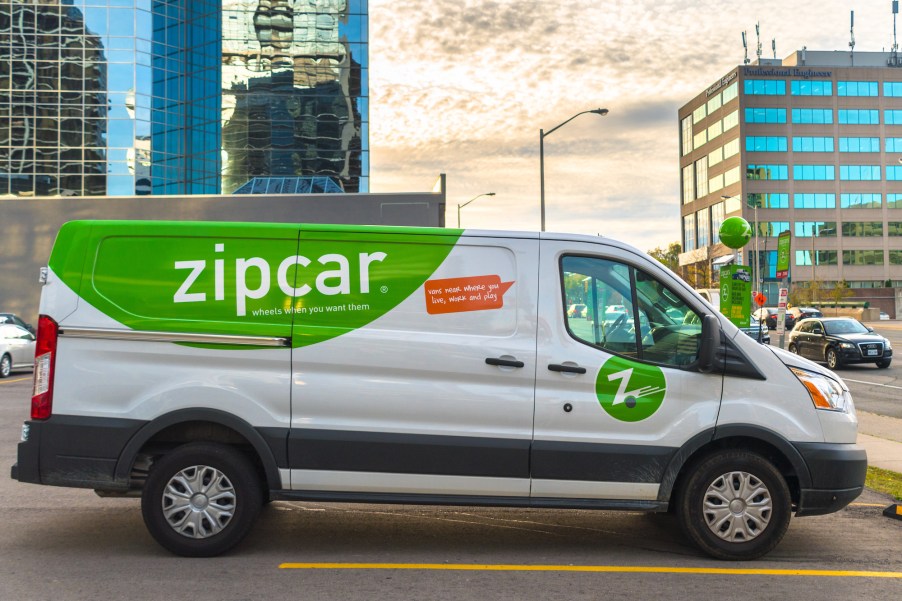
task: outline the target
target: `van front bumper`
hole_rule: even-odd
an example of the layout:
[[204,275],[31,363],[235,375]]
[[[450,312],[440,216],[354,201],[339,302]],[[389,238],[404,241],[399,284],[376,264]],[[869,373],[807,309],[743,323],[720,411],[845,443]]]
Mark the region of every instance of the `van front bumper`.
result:
[[796,516],[822,515],[838,511],[858,497],[863,491],[867,467],[867,456],[864,448],[856,444],[822,443],[793,443],[808,467],[811,487],[802,487],[797,506]]

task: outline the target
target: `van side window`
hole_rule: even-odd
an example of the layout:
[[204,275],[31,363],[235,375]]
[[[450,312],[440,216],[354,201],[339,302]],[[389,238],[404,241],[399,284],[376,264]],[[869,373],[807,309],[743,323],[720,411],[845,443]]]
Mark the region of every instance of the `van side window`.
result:
[[701,317],[665,285],[642,271],[615,261],[593,257],[567,256],[562,259],[562,279],[567,325],[571,335],[582,342],[613,353],[660,364],[682,366],[693,363],[698,357],[701,332]]

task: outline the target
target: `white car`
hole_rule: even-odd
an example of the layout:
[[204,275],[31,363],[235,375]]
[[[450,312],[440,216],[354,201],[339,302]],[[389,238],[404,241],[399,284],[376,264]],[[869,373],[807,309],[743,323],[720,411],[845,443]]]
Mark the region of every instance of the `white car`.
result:
[[0,378],[6,378],[15,370],[33,368],[35,345],[35,336],[26,329],[14,324],[0,324]]

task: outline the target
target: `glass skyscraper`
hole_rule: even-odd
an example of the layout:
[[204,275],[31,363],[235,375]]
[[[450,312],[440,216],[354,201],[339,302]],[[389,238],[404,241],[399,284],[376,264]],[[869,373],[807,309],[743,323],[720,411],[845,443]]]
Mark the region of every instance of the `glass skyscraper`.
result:
[[367,2],[359,0],[0,0],[0,195],[72,195],[199,194],[230,193],[254,177],[328,177],[347,192],[368,192],[368,75]]

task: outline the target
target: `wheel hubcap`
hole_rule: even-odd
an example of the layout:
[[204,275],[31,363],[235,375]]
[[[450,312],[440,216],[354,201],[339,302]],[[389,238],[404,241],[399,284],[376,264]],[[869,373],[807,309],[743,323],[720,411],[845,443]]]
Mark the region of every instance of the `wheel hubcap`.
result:
[[773,503],[769,490],[757,477],[750,473],[737,471],[724,474],[718,477],[709,485],[703,500],[703,511],[706,522],[710,530],[721,539],[730,542],[747,542],[759,536],[766,528],[771,518],[773,507]]
[[164,488],[162,499],[163,514],[167,522],[173,530],[188,538],[201,539],[212,536],[222,531],[234,516],[237,498],[232,484],[225,474],[215,468],[208,466],[192,466],[182,470],[172,477]]

